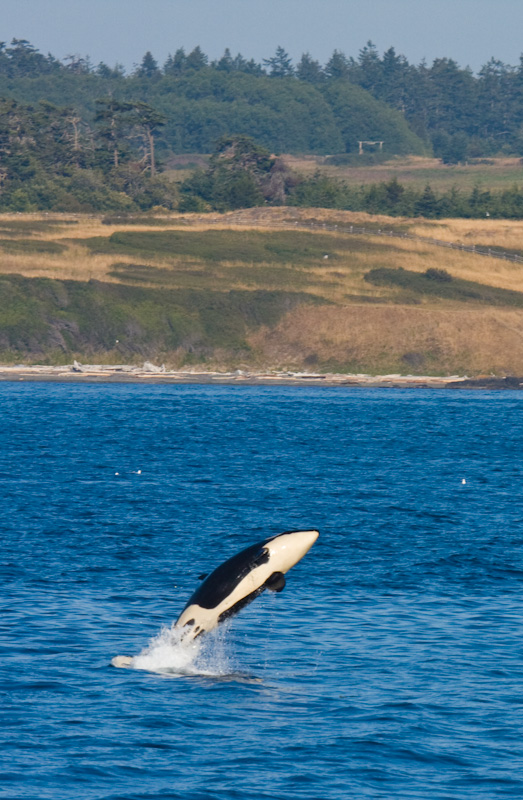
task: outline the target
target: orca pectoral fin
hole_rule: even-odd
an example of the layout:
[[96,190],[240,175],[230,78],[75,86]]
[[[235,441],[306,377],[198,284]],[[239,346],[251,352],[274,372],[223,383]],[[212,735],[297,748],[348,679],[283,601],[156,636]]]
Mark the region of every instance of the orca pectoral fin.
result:
[[218,624],[220,624],[226,620],[236,615],[241,610],[254,601],[265,589],[266,585],[264,585],[259,588],[240,600],[232,606],[221,613],[218,619]]
[[274,572],[268,579],[265,583],[265,587],[271,591],[278,592],[282,591],[286,584],[285,578],[283,573],[279,572]]

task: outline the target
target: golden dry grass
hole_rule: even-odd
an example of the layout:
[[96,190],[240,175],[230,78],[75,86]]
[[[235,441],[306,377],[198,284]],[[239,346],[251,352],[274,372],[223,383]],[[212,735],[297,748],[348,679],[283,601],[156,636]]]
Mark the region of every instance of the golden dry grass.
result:
[[352,305],[344,307],[301,307],[291,312],[272,330],[265,328],[250,335],[250,344],[258,354],[260,367],[269,365],[282,369],[298,368],[305,364],[352,372],[366,372],[371,364],[373,372],[384,374],[392,372],[423,374],[523,374],[523,311],[494,309],[448,310],[426,309],[407,306]]
[[450,219],[430,221],[415,221],[409,227],[410,232],[422,236],[427,236],[458,243],[480,245],[486,247],[495,247],[511,251],[523,251],[523,220],[496,220],[491,218],[483,220]]
[[[94,279],[116,282],[123,280],[113,274],[115,263],[128,260],[120,256],[94,253],[78,240],[109,236],[116,231],[152,231],[173,229],[197,232],[219,228],[232,230],[253,229],[269,232],[275,228],[315,230],[325,236],[322,225],[361,226],[407,229],[414,234],[450,241],[511,249],[518,249],[523,241],[523,222],[491,220],[451,220],[427,221],[399,219],[352,212],[332,211],[321,209],[258,208],[229,214],[191,215],[164,215],[161,229],[152,224],[129,225],[125,223],[110,225],[102,224],[102,216],[84,216],[28,214],[24,215],[0,215],[0,226],[22,220],[27,224],[23,234],[26,239],[56,242],[66,247],[62,254],[0,252],[0,273],[18,273],[26,276],[74,280]],[[335,259],[306,270],[309,278],[306,290],[332,301],[344,303],[347,295],[378,297],[386,295],[388,291],[366,283],[362,276],[371,269],[384,266],[422,272],[430,268],[445,269],[457,277],[523,292],[523,267],[514,263],[434,246],[426,243],[396,238],[353,236],[354,248],[347,246],[347,236],[327,231],[332,243],[330,249]],[[275,288],[271,280],[271,264],[266,265],[266,282],[251,279],[244,269],[242,276],[237,272],[242,261],[226,261],[207,271],[208,285],[213,288]],[[141,258],[140,263],[153,267],[168,268],[180,274],[180,285],[202,287],[201,264],[190,259],[162,255],[152,258]],[[297,289],[291,270],[287,284],[278,272],[277,289]],[[42,223],[57,224],[45,231],[38,227]],[[1,237],[21,236],[7,232]],[[176,285],[172,275],[168,285]],[[73,218],[76,224],[66,224]],[[368,242],[367,248],[358,245]]]

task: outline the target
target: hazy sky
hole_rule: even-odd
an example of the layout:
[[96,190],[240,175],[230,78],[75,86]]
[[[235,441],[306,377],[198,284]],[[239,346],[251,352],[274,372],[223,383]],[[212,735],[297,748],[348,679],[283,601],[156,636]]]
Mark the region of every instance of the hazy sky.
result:
[[305,50],[324,63],[336,48],[354,57],[370,38],[382,52],[392,45],[412,63],[447,56],[476,71],[492,57],[513,65],[518,64],[523,47],[523,0],[0,0],[0,39],[9,42],[13,37],[29,39],[40,51],[62,58],[70,54],[89,55],[95,64],[103,60],[111,66],[120,61],[129,71],[149,49],[162,65],[168,54],[182,45],[188,51],[198,44],[212,58],[220,57],[226,47],[258,61],[272,56],[277,45],[282,45],[296,61]]

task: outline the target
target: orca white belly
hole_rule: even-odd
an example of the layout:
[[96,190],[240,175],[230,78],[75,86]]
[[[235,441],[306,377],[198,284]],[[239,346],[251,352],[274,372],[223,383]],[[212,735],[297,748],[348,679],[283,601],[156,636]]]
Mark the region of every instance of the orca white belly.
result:
[[320,535],[316,529],[304,531],[289,531],[262,541],[245,549],[222,564],[206,578],[190,599],[173,627],[181,629],[184,640],[189,641],[208,632],[250,603],[266,589],[279,592],[285,585],[285,573],[305,555]]

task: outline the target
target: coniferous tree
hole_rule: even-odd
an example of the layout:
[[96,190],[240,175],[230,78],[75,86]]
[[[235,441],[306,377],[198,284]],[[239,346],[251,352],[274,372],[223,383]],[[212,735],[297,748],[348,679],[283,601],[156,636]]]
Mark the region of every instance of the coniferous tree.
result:
[[261,146],[248,136],[237,135],[222,137],[217,143],[206,171],[199,171],[186,181],[182,189],[185,195],[182,205],[183,210],[197,210],[198,204],[204,201],[214,208],[221,211],[239,208],[251,207],[263,204],[266,199],[275,204],[282,204],[285,200],[288,190],[294,183],[293,177],[281,159],[275,159],[266,148]]
[[108,66],[105,62],[100,62],[96,67],[94,71],[96,75],[104,79],[119,78],[124,77],[124,70],[119,64],[112,68]]
[[260,76],[264,74],[263,67],[253,59],[247,61],[239,52],[234,60],[234,67],[237,71],[256,76]]
[[208,65],[208,58],[203,52],[199,46],[196,46],[187,56],[185,61],[185,65],[187,69],[194,70],[198,71],[204,68]]
[[112,166],[118,169],[123,155],[128,153],[127,135],[133,123],[130,115],[133,109],[133,103],[118,101],[113,98],[96,99],[96,109],[95,122],[98,126],[97,131],[97,138],[101,141],[112,156]]
[[294,75],[294,69],[292,65],[292,61],[287,52],[280,45],[276,49],[275,55],[271,58],[263,60],[264,65],[268,68],[270,77],[282,78],[286,77],[290,77]]
[[229,49],[230,48],[226,48],[222,57],[216,62],[215,67],[218,71],[231,72],[234,70],[234,60]]
[[422,194],[415,204],[414,211],[415,215],[430,218],[437,218],[440,214],[440,208],[438,200],[430,185],[427,185]]
[[325,66],[324,73],[327,78],[331,80],[348,79],[349,71],[349,63],[342,51],[334,50],[331,57]]
[[490,137],[494,136],[504,141],[514,130],[514,115],[513,111],[517,105],[516,70],[498,60],[492,58],[481,69],[479,73],[478,92],[478,115],[480,120],[478,128],[483,134]]
[[187,57],[183,47],[177,49],[174,55],[169,55],[164,66],[164,73],[167,75],[172,75],[178,77],[182,75],[187,70]]
[[68,71],[77,75],[84,75],[89,74],[92,70],[92,66],[89,57],[83,57],[77,54],[72,54],[65,57],[64,61],[68,62],[65,67]]
[[360,50],[358,60],[358,83],[364,88],[370,91],[378,97],[382,90],[382,64],[376,46],[369,40],[365,46]]
[[136,74],[138,77],[149,78],[157,77],[161,74],[157,62],[150,51],[147,51],[144,55],[141,64],[136,70]]
[[298,79],[313,84],[317,84],[321,83],[324,77],[320,63],[312,58],[308,52],[303,54],[297,65],[295,74]]
[[164,115],[156,110],[148,104],[141,102],[137,102],[132,105],[136,123],[143,134],[147,156],[147,161],[151,176],[156,175],[155,139],[155,135],[161,126],[165,125],[166,119]]
[[405,56],[397,55],[395,50],[392,46],[383,55],[382,59],[381,76],[380,99],[405,114],[408,108],[409,86],[411,71]]
[[12,77],[34,77],[45,74],[49,74],[58,70],[61,66],[59,62],[51,56],[47,57],[43,55],[32,45],[27,40],[13,38],[10,47],[5,49],[5,54],[7,57],[7,68],[8,74]]

